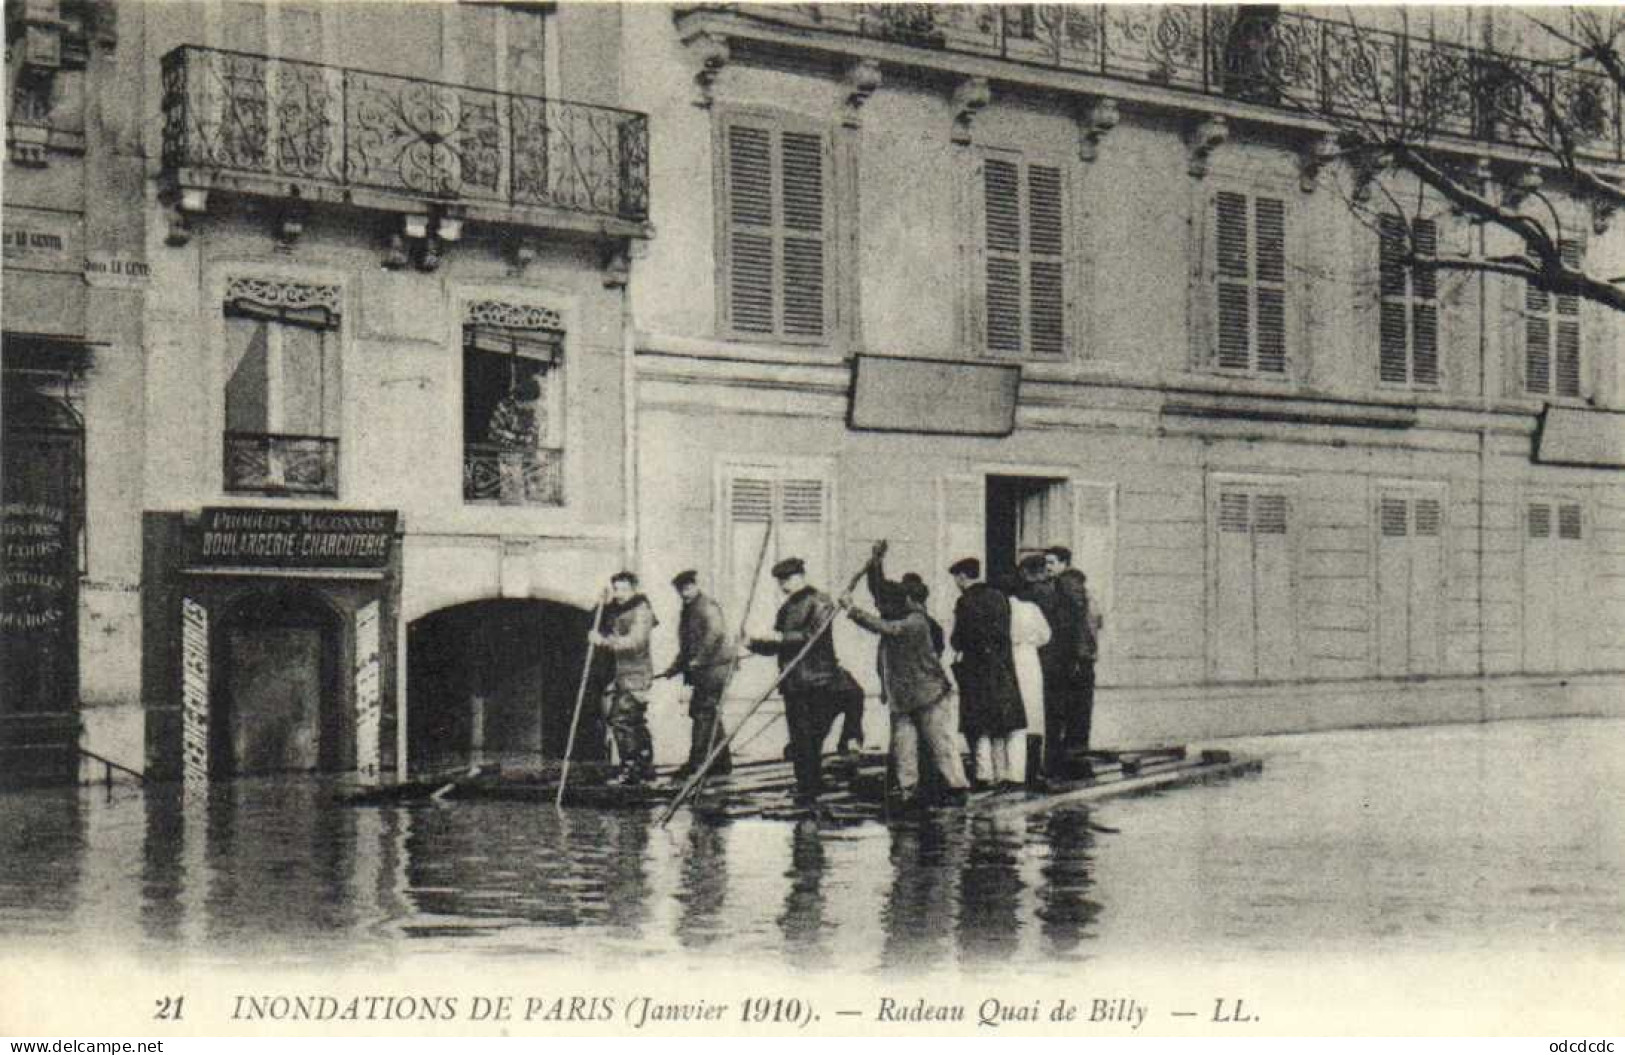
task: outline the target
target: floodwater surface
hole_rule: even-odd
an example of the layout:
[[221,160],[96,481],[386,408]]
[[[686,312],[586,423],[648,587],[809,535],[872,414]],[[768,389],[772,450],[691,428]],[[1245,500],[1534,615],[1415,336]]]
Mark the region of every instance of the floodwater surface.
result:
[[11,952],[128,952],[154,965],[383,966],[453,954],[582,961],[613,968],[666,958],[715,958],[804,970],[904,971],[955,965],[968,971],[1174,955],[1222,959],[1340,951],[1607,953],[1625,942],[1625,720],[1576,719],[1271,737],[1225,745],[1266,759],[1263,775],[1009,821],[947,813],[905,826],[831,829],[765,820],[704,823],[682,813],[662,830],[648,812],[569,811],[507,802],[353,809],[331,803],[333,785],[306,778],[241,780],[188,800],[177,788],[29,791],[0,795],[0,938]]

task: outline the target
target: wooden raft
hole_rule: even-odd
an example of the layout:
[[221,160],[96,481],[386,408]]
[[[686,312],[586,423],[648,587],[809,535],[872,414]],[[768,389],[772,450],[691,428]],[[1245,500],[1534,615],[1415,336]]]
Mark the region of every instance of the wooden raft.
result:
[[[1073,760],[1074,779],[1050,782],[1042,790],[1030,788],[973,792],[961,810],[974,815],[1019,815],[1261,772],[1263,761],[1218,750],[1189,751],[1182,746],[1123,752],[1093,752]],[[463,801],[515,801],[551,804],[558,790],[559,764],[552,762],[539,769],[506,772],[495,767],[442,773],[399,784],[341,791],[339,801],[351,805],[427,804]],[[708,819],[806,820],[810,812],[793,802],[793,770],[787,761],[770,760],[736,764],[730,775],[710,778],[692,804],[693,812]],[[918,813],[893,814],[885,799],[886,757],[873,752],[857,758],[825,757],[826,793],[821,799],[816,820],[837,825],[897,821]],[[668,803],[682,785],[668,769],[649,784],[625,788],[609,782],[614,770],[604,763],[574,763],[563,800],[567,806],[614,809],[644,809]]]

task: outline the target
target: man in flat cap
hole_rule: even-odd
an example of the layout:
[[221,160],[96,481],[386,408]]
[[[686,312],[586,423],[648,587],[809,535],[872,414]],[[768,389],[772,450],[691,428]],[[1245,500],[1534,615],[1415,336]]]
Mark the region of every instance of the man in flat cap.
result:
[[611,577],[611,601],[605,606],[601,628],[589,632],[589,642],[613,656],[614,673],[605,695],[607,722],[614,737],[622,768],[616,783],[624,785],[638,785],[653,777],[652,742],[646,719],[649,692],[654,674],[649,648],[651,634],[657,622],[651,605],[638,588],[638,577],[630,571],[620,571]]
[[837,610],[831,598],[806,583],[804,561],[793,557],[776,562],[771,571],[785,597],[778,611],[771,636],[750,640],[749,647],[754,653],[777,656],[781,670],[789,666],[805,648],[806,654],[784,679],[780,687],[784,702],[798,802],[811,805],[823,790],[821,764],[824,740],[835,717],[846,709],[855,692],[861,705],[862,689],[839,663],[828,627]]
[[[722,740],[720,709],[723,694],[730,679],[735,659],[721,606],[699,588],[695,571],[686,569],[673,578],[672,583],[683,604],[678,628],[679,652],[670,665],[658,677],[664,678],[681,675],[690,690],[691,745],[688,760],[675,774],[674,779],[685,780],[696,771]],[[718,776],[730,772],[732,767],[729,751],[724,747],[709,772]]]
[[[1007,596],[981,580],[981,562],[972,556],[956,561],[948,570],[961,594],[956,604],[950,645],[959,656],[952,666],[960,691],[960,728],[967,742],[974,745],[980,738],[1003,739],[1027,724],[1014,663],[1011,636],[1011,611]],[[992,774],[978,773],[978,780],[988,781]]]

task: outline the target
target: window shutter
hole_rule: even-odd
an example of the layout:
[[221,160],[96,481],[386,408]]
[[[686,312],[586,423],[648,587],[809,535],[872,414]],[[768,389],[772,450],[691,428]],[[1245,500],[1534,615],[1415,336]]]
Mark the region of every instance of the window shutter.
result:
[[1218,366],[1223,369],[1247,370],[1250,366],[1251,304],[1247,200],[1243,194],[1225,191],[1215,195],[1215,224],[1217,276],[1218,340]]
[[1268,373],[1284,373],[1286,369],[1285,300],[1285,209],[1283,200],[1259,197],[1255,201],[1257,308],[1257,370]]
[[1021,254],[1022,246],[1019,168],[1015,163],[990,157],[984,164],[984,198],[986,237],[986,340],[989,351],[1019,353],[1023,350]]
[[1558,537],[1567,540],[1578,540],[1582,538],[1581,523],[1581,505],[1565,503],[1558,507]]
[[1408,532],[1408,514],[1406,499],[1383,496],[1380,502],[1380,530],[1383,537],[1405,537]]
[[1250,497],[1247,493],[1233,492],[1225,492],[1220,495],[1219,523],[1220,531],[1230,533],[1247,533],[1250,529]]
[[1065,349],[1064,300],[1064,228],[1061,171],[1051,166],[1030,165],[1028,169],[1029,286],[1031,349],[1035,354],[1061,356]]
[[1412,329],[1413,351],[1412,359],[1413,379],[1418,384],[1435,385],[1439,380],[1437,336],[1438,323],[1436,305],[1431,303],[1418,303],[1413,306],[1413,322]]
[[770,130],[738,124],[728,126],[728,195],[730,270],[730,323],[736,331],[769,334],[774,331],[774,297],[775,277],[771,148]]
[[1379,364],[1380,379],[1386,383],[1403,384],[1408,381],[1406,310],[1405,302],[1385,299],[1382,303],[1380,313]]
[[1414,221],[1412,227],[1412,247],[1415,260],[1411,269],[1412,296],[1422,300],[1435,300],[1437,296],[1437,273],[1431,262],[1437,255],[1437,228],[1433,220],[1419,218]]
[[1431,498],[1419,498],[1414,501],[1414,520],[1415,534],[1420,537],[1439,537],[1442,518],[1442,508],[1439,500]]
[[[1543,394],[1551,391],[1551,361],[1549,320],[1545,314],[1529,316],[1526,320],[1525,333],[1526,344],[1525,351],[1526,366],[1525,371],[1525,384],[1528,392]],[[1544,301],[1545,293],[1541,291],[1540,296]]]
[[1580,325],[1578,321],[1559,317],[1555,326],[1555,395],[1575,398],[1581,395],[1581,344]]
[[824,141],[822,135],[797,132],[783,132],[781,140],[783,220],[783,322],[785,334],[818,338],[825,333],[826,306]]
[[1407,290],[1404,264],[1405,246],[1404,222],[1401,216],[1385,213],[1378,216],[1379,252],[1379,293],[1381,297],[1404,296]]
[[1544,539],[1550,537],[1551,531],[1551,509],[1549,505],[1542,503],[1533,503],[1528,506],[1527,513],[1527,536],[1531,539]]
[[1285,534],[1287,530],[1287,502],[1285,494],[1262,494],[1254,496],[1254,530],[1257,535],[1276,535]]

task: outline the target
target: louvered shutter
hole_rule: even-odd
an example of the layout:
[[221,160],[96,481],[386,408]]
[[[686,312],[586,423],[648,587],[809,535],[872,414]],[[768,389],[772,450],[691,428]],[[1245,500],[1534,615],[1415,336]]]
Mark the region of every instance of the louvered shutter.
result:
[[1215,675],[1219,680],[1252,680],[1256,674],[1256,615],[1252,545],[1251,496],[1248,492],[1225,490],[1220,493],[1217,514],[1216,566],[1216,612],[1213,620]]
[[1029,284],[1029,323],[1031,350],[1036,355],[1061,356],[1065,349],[1064,226],[1061,171],[1054,167],[1033,164],[1028,166]]
[[[721,595],[729,619],[744,619],[753,588],[752,573],[757,565],[773,511],[773,480],[765,476],[745,473],[728,478],[725,500],[728,514],[725,587]],[[773,583],[769,573],[771,554],[761,561],[762,569],[754,583],[755,605],[751,612],[751,631],[758,632],[771,626]],[[769,617],[763,620],[764,611]]]
[[985,309],[986,340],[988,351],[1018,354],[1023,351],[1022,288],[1022,234],[1019,165],[1002,159],[987,158],[983,166],[986,266]]
[[1553,534],[1553,508],[1549,502],[1527,503],[1523,567],[1522,619],[1523,635],[1523,667],[1531,672],[1555,670],[1557,657],[1557,617],[1561,601],[1558,581],[1560,564]]
[[1557,538],[1564,540],[1578,540],[1582,539],[1581,507],[1577,504],[1564,503],[1557,507]]
[[1383,383],[1403,384],[1409,381],[1407,335],[1407,283],[1404,264],[1405,248],[1404,218],[1393,214],[1383,214],[1378,218],[1379,236],[1379,290],[1380,302],[1379,349],[1379,376]]
[[1415,261],[1410,269],[1412,304],[1411,363],[1413,382],[1422,385],[1436,385],[1439,379],[1438,337],[1437,273],[1430,261],[1437,257],[1437,232],[1434,220],[1418,219],[1412,223],[1412,245]]
[[1246,370],[1251,367],[1251,276],[1246,196],[1224,190],[1215,195],[1215,238],[1217,273],[1217,363],[1221,369]]
[[[1582,394],[1581,375],[1581,302],[1575,294],[1566,293],[1555,296],[1554,343],[1554,389],[1557,396],[1578,397]],[[1577,270],[1582,264],[1583,248],[1578,241],[1563,239],[1560,244],[1561,256],[1566,266]]]
[[1279,199],[1260,197],[1255,199],[1256,272],[1257,350],[1256,368],[1261,372],[1280,374],[1286,371],[1285,204]]
[[1092,604],[1097,613],[1104,615],[1110,612],[1113,598],[1116,531],[1116,490],[1113,484],[1080,482],[1075,485],[1074,526],[1072,533],[1073,565],[1085,574]]
[[826,204],[824,136],[786,131],[781,138],[783,239],[783,330],[788,336],[823,337],[826,326]]
[[937,523],[938,527],[937,584],[933,589],[933,606],[945,628],[951,630],[949,615],[952,611],[957,593],[953,582],[946,569],[961,558],[974,557],[986,563],[985,478],[979,475],[947,475],[937,480]]
[[1289,501],[1284,493],[1263,493],[1254,495],[1253,547],[1256,642],[1255,677],[1267,680],[1279,680],[1290,676],[1294,666],[1294,614],[1291,584],[1291,560],[1288,539]]
[[1412,674],[1435,673],[1440,665],[1445,588],[1444,577],[1443,544],[1441,533],[1442,509],[1439,498],[1417,497],[1412,500],[1412,536],[1408,544],[1410,555],[1410,592],[1408,602],[1408,671]]
[[830,311],[829,266],[829,162],[826,138],[821,132],[785,129],[766,119],[740,119],[726,126],[728,294],[729,325],[736,332],[814,341],[828,335]]
[[771,335],[774,331],[775,258],[772,132],[764,128],[734,124],[727,129],[728,183],[730,321],[734,330]]
[[1410,628],[1411,563],[1409,545],[1409,503],[1405,497],[1383,494],[1378,505],[1377,586],[1377,655],[1379,676],[1401,677],[1408,672]]
[[834,588],[828,578],[827,489],[822,479],[789,476],[779,483],[779,506],[782,529],[776,556],[778,560],[793,556],[801,558],[806,566],[808,581],[827,591]]

